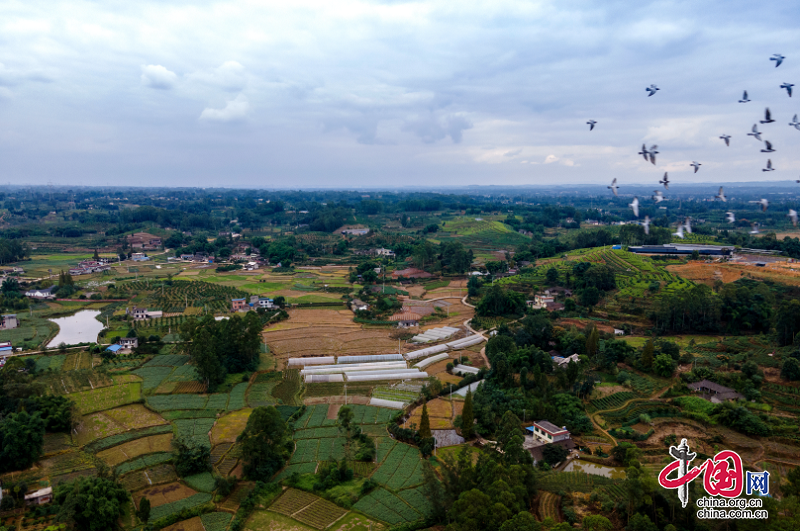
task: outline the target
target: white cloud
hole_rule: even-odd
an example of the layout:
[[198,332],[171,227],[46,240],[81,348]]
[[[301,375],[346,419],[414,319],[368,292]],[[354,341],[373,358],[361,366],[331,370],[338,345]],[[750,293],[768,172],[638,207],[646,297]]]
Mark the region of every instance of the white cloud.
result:
[[141,68],[142,72],[141,77],[142,84],[148,87],[156,89],[167,90],[172,89],[175,85],[177,81],[177,76],[175,73],[160,65],[143,65]]
[[558,157],[552,154],[547,156],[544,162],[546,164],[550,164],[558,161],[559,159]]
[[250,106],[246,97],[242,93],[233,100],[228,101],[225,107],[221,109],[206,108],[201,112],[200,120],[210,121],[227,122],[239,121],[244,119],[250,110]]
[[227,61],[215,69],[197,71],[187,75],[187,80],[198,82],[233,92],[241,91],[247,84],[247,77],[245,67],[237,61]]

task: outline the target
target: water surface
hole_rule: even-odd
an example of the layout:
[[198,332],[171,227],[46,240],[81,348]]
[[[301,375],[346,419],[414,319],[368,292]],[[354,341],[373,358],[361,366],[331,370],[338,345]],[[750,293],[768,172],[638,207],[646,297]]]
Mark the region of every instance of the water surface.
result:
[[105,327],[95,317],[101,313],[99,310],[82,310],[70,316],[52,319],[49,320],[54,323],[59,327],[59,331],[55,338],[49,342],[48,347],[55,347],[63,342],[68,345],[86,342],[97,342],[98,333]]

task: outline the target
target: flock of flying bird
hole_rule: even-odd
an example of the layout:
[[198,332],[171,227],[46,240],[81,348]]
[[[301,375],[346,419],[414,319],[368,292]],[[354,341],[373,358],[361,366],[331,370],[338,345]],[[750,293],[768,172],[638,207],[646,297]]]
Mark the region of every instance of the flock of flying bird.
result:
[[[758,124],[754,124],[748,136],[752,136],[757,140],[765,143],[761,153],[775,153],[772,143],[768,140],[762,140],[761,133],[758,129]],[[655,166],[658,146],[654,144],[648,149],[644,143],[638,154]],[[692,233],[690,219],[686,218],[684,222],[677,227],[677,231],[673,235],[683,239],[686,233]],[[632,202],[628,205],[632,210],[635,216],[639,218],[639,199],[635,196]],[[770,124],[775,122],[771,115],[770,109],[766,107],[764,119],[760,120],[760,124]],[[652,199],[657,204],[666,199],[661,190],[655,190]],[[787,215],[796,227],[798,223],[798,214],[796,210],[790,209]],[[781,65],[785,57],[779,54],[774,54],[769,61],[775,61],[775,68]],[[794,85],[790,83],[782,83],[779,88],[787,90],[788,97],[792,97],[792,89]],[[797,113],[788,125],[800,131],[800,123]],[[645,89],[650,97],[660,90],[654,83]],[[608,189],[612,190],[614,196],[618,196],[617,178],[614,178]],[[763,211],[767,210],[769,202],[766,198],[752,202],[760,205]],[[666,171],[663,177],[659,182],[668,191],[670,182]],[[644,228],[645,233],[649,234],[650,217],[646,216],[641,224]],[[715,197],[723,202],[728,201],[721,186]],[[726,215],[726,222],[735,223],[735,213],[728,211]],[[731,136],[723,134],[719,137],[729,148]],[[739,103],[747,103],[751,101],[746,90],[745,90]],[[763,172],[774,171],[771,160],[768,159]],[[694,161],[690,164],[694,169],[696,174],[702,164]],[[590,132],[594,129],[597,121],[589,119]],[[750,233],[756,235],[759,231],[755,222]],[[800,183],[800,179],[795,182]]]

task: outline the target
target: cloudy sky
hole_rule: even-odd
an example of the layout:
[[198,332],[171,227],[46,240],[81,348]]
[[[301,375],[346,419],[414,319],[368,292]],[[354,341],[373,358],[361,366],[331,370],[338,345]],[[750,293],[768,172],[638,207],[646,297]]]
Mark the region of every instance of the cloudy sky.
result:
[[[672,182],[784,180],[800,178],[800,132],[787,125],[800,109],[800,5],[785,1],[534,1],[494,0],[489,2],[314,0],[275,1],[147,2],[3,0],[0,4],[0,183],[75,185],[240,186],[270,188],[599,183],[616,177],[622,182],[650,182],[669,171]],[[777,152],[761,154],[762,144],[746,134],[769,105],[777,123],[758,126]],[[636,155],[643,142],[660,146],[656,167]],[[785,82],[799,84],[794,99],[778,87]],[[776,52],[788,57],[778,69],[768,58]],[[662,89],[650,99],[644,89],[653,82]],[[778,171],[762,173],[769,156]],[[693,159],[703,163],[698,175],[691,174]],[[736,103],[747,88],[752,103]],[[722,133],[733,136],[729,148],[718,138]],[[590,134],[587,119],[599,121]]]

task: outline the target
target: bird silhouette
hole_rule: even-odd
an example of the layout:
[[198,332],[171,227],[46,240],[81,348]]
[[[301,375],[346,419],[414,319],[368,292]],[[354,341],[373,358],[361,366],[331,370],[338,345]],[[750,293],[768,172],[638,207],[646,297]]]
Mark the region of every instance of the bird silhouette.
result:
[[728,148],[730,145],[730,140],[731,136],[729,135],[721,135],[719,138],[723,140]]
[[758,227],[758,223],[754,222],[752,223],[751,224],[751,231],[749,231],[749,234],[759,234],[760,232],[759,228]]
[[665,172],[663,179],[664,180],[659,180],[659,184],[663,184],[666,190],[667,189],[668,190],[669,189],[669,185],[668,172]]
[[690,218],[687,217],[685,220],[684,225],[683,225],[686,232],[687,232],[690,234],[692,233],[692,229],[690,221]]
[[757,203],[761,205],[762,212],[765,212],[767,209],[769,205],[769,201],[765,199],[761,199],[761,200],[757,202]]
[[659,152],[657,150],[658,145],[652,145],[648,153],[649,153],[649,158],[650,162],[654,165],[656,164],[656,156]]
[[743,96],[741,100],[739,100],[739,103],[746,103],[751,101],[748,96],[748,92],[745,90],[743,94]]
[[762,172],[774,171],[776,169],[772,167],[771,159],[768,159],[766,168],[762,169]]
[[634,214],[638,219],[639,215],[639,202],[638,197],[635,196],[633,200],[629,205],[632,209]]
[[695,161],[689,165],[694,167],[694,173],[698,173],[697,172],[702,164]]
[[586,122],[589,126],[590,124],[590,131],[592,131],[593,130],[595,125],[597,122],[594,120],[588,120],[590,121]]
[[761,152],[766,153],[770,153],[775,151],[772,146],[771,142],[767,140],[765,140],[766,147],[765,149],[761,149]]
[[676,236],[682,239],[684,239],[684,229],[682,225],[679,225],[676,232],[671,235]]
[[649,93],[648,96],[649,97],[653,96],[656,92],[656,91],[660,90],[655,84],[651,84],[649,88],[648,86],[645,90]]
[[798,215],[797,211],[793,209],[789,209],[789,213],[787,215],[791,220],[793,225],[797,227],[798,221]]
[[746,134],[749,136],[752,136],[758,140],[761,141],[761,134],[757,129],[757,124],[754,124],[750,133]]
[[649,235],[649,230],[650,220],[649,216],[646,216],[644,221],[642,223],[643,228],[646,235]]
[[657,190],[653,193],[656,194],[652,196],[652,198],[657,204],[666,199],[663,196],[663,192]]
[[798,116],[796,113],[793,118],[793,121],[789,123],[789,125],[799,130],[800,130],[800,123],[798,120]]
[[640,152],[637,153],[641,155],[642,155],[645,161],[649,160],[648,159],[649,152],[648,152],[645,144],[643,144]]
[[615,196],[618,196],[617,187],[618,189],[616,182],[617,184],[617,180],[615,177],[612,181],[611,185],[606,188],[613,190],[612,191]]
[[771,113],[768,107],[765,110],[765,119],[760,121],[761,124],[773,123],[775,120],[771,118]]
[[720,199],[721,201],[726,202],[727,200],[726,196],[724,194],[723,187],[720,187],[719,190],[718,194],[714,197],[717,199]]
[[785,58],[785,57],[780,54],[773,54],[773,55],[770,59],[771,61],[775,61],[776,63],[775,67],[776,67],[780,66]]
[[779,87],[786,90],[790,98],[791,96],[792,98],[792,86],[793,88],[794,84],[787,83],[785,82]]
[[729,223],[734,223],[735,221],[735,215],[734,213],[729,211],[730,212],[726,212],[726,221]]

